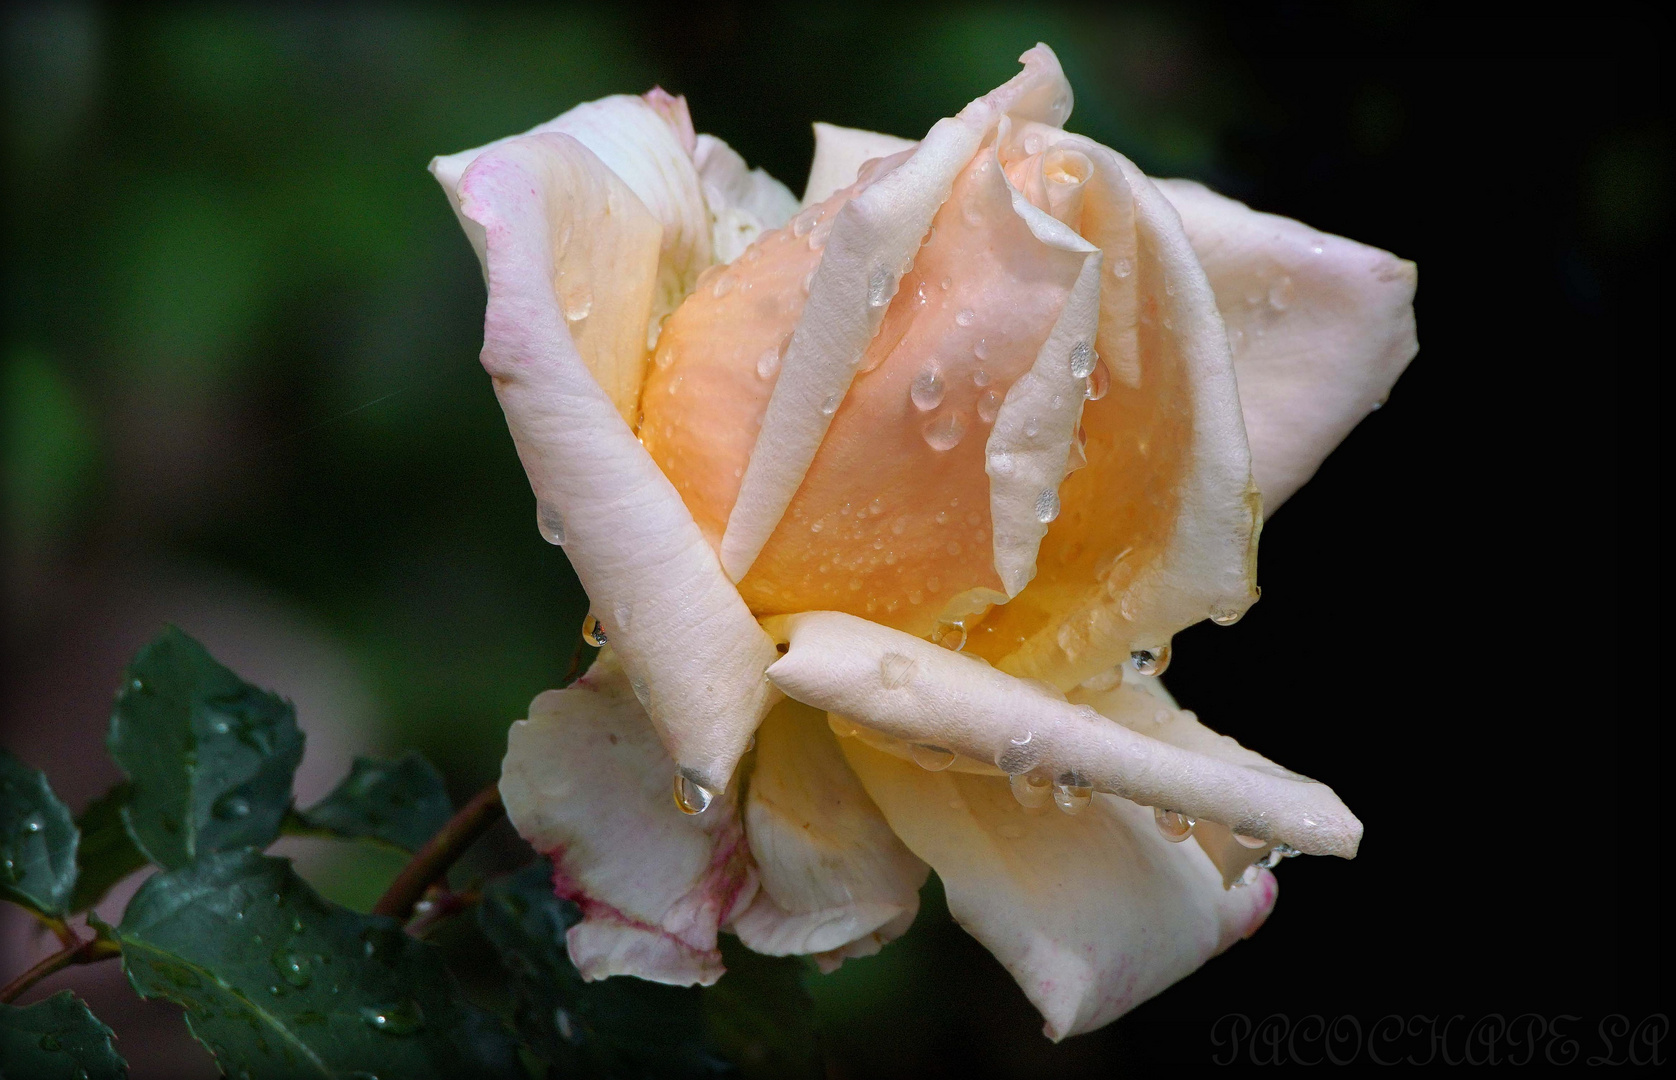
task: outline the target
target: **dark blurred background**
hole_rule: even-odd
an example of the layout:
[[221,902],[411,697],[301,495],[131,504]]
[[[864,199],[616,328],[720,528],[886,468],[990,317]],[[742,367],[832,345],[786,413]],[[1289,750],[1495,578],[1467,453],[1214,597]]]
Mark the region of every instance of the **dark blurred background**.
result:
[[[1420,355],[1391,396],[1264,531],[1261,604],[1235,629],[1200,626],[1178,637],[1169,684],[1212,725],[1337,789],[1368,825],[1361,858],[1286,863],[1280,906],[1263,932],[1113,1026],[1055,1047],[1002,969],[950,921],[933,884],[915,930],[881,955],[812,982],[838,1076],[1109,1074],[1124,1062],[1209,1060],[1211,1023],[1223,1015],[1645,1014],[1662,1002],[1660,734],[1646,690],[1658,637],[1618,632],[1619,588],[1661,615],[1663,575],[1620,583],[1619,574],[1665,565],[1650,518],[1620,520],[1620,501],[1652,503],[1665,339],[1655,327],[1671,199],[1664,23],[1640,7],[1564,21],[1434,18],[1413,4],[1169,6],[805,4],[774,10],[710,2],[668,11],[358,7],[5,7],[3,444],[5,497],[4,740],[78,808],[117,777],[100,743],[121,664],[165,621],[176,621],[242,674],[295,698],[311,740],[300,799],[321,795],[357,752],[425,751],[462,796],[495,777],[507,724],[563,673],[587,605],[561,555],[537,536],[532,499],[480,367],[482,278],[425,162],[544,121],[583,99],[659,85],[688,97],[695,121],[800,192],[817,119],[913,136],[1013,74],[1017,54],[1039,39],[1057,49],[1078,95],[1071,128],[1114,146],[1152,174],[1195,177],[1248,202],[1418,261]],[[171,1009],[120,1008],[107,985],[103,1006],[139,1076],[206,1071]],[[317,881],[346,903],[370,903],[394,866],[306,850]],[[13,925],[5,938],[6,975],[44,946]]]

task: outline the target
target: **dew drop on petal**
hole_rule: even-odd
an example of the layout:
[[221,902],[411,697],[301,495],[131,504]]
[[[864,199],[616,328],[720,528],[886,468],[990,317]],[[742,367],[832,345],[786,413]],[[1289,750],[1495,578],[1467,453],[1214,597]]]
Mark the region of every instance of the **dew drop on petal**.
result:
[[857,736],[859,730],[857,726],[838,714],[828,713],[828,720],[829,727],[835,735],[841,738]]
[[1133,269],[1132,264],[1129,259],[1120,256],[1112,261],[1111,266],[1111,272],[1113,276],[1119,279],[1123,279],[1129,277]]
[[926,425],[923,432],[926,443],[935,451],[942,452],[949,450],[959,444],[965,434],[967,423],[960,413],[951,410],[943,413]]
[[537,509],[537,521],[539,534],[550,544],[561,545],[566,541],[566,531],[564,519],[558,509],[550,504],[538,502]]
[[681,812],[688,815],[697,815],[703,813],[712,803],[715,793],[693,780],[683,773],[677,771],[673,780],[673,794],[676,805]]
[[771,378],[779,371],[781,364],[781,349],[777,347],[772,347],[765,350],[759,357],[756,364],[756,369],[759,376],[765,380]]
[[872,272],[869,282],[868,301],[870,307],[875,309],[885,307],[895,293],[896,279],[886,267],[876,267]]
[[1002,397],[993,390],[988,390],[979,397],[976,408],[977,414],[981,421],[985,423],[991,423],[995,420],[1002,402]]
[[1046,806],[1052,797],[1052,786],[1048,777],[1038,772],[1009,775],[1009,784],[1015,800],[1022,806],[1028,809],[1038,809]]
[[1260,870],[1257,864],[1251,864],[1246,867],[1241,876],[1231,887],[1247,887],[1255,883],[1260,878]]
[[917,373],[910,386],[910,398],[914,406],[922,412],[934,409],[943,401],[946,391],[946,384],[936,368],[928,367]]
[[1163,674],[1167,668],[1171,657],[1171,647],[1166,644],[1153,648],[1133,650],[1130,655],[1131,665],[1138,674],[1155,677]]
[[970,308],[962,308],[956,313],[955,320],[958,326],[967,327],[972,325],[976,318],[976,314],[974,310]]
[[1233,602],[1228,602],[1213,609],[1209,616],[1210,620],[1218,626],[1228,626],[1237,623],[1244,616],[1244,609]]
[[821,411],[824,416],[832,416],[836,412],[841,399],[841,394],[838,392],[834,392],[827,397],[821,404]]
[[1288,276],[1282,276],[1270,286],[1267,297],[1269,306],[1277,312],[1283,312],[1289,307],[1295,293],[1295,289],[1292,279]]
[[1097,401],[1104,397],[1109,390],[1110,382],[1110,374],[1109,370],[1103,361],[1097,358],[1088,379],[1086,394],[1087,399],[1091,401]]
[[810,207],[799,214],[793,219],[792,230],[794,237],[801,238],[808,234],[815,225],[819,222],[821,215],[819,207]]
[[936,772],[945,770],[955,761],[956,753],[940,746],[916,743],[910,746],[910,755],[915,763],[927,771]]
[[606,645],[608,640],[607,635],[598,618],[590,612],[583,621],[581,634],[583,639],[588,645],[598,648]]
[[1081,340],[1074,345],[1069,355],[1069,363],[1072,376],[1076,378],[1087,378],[1093,371],[1096,360],[1091,344],[1085,340]]
[[1196,823],[1196,819],[1175,811],[1162,808],[1154,808],[1155,823],[1161,835],[1167,840],[1174,843],[1182,842],[1190,836]]
[[1035,516],[1038,521],[1045,524],[1054,521],[1060,514],[1060,500],[1057,492],[1051,489],[1044,489],[1038,496],[1035,503]]
[[721,298],[728,294],[734,287],[735,281],[731,274],[724,272],[715,281],[712,287],[712,295],[716,298]]
[[[997,753],[995,759],[996,766],[1009,775],[1016,776],[1031,772],[1040,764],[1043,753],[1043,747],[1035,738],[1034,732],[1026,731],[1022,735],[1011,737],[1006,744]],[[1046,779],[1044,776],[1042,783],[1045,792]]]
[[1264,839],[1236,832],[1233,835],[1235,840],[1243,847],[1254,850],[1265,847],[1269,845],[1269,841]]
[[[988,359],[988,351],[987,344],[985,339],[980,338],[973,350],[975,358],[981,361]],[[983,382],[978,382],[978,385],[985,385],[988,380],[987,374]],[[976,374],[973,381],[977,382]]]
[[1078,814],[1088,806],[1092,797],[1092,787],[1084,784],[1062,783],[1053,784],[1052,795],[1055,804],[1063,813],[1073,816]]
[[915,660],[903,654],[888,651],[881,659],[880,674],[882,684],[888,689],[898,689],[907,685],[912,679],[917,665]]
[[959,620],[939,622],[929,638],[941,647],[957,652],[962,651],[967,643],[967,634],[965,624]]

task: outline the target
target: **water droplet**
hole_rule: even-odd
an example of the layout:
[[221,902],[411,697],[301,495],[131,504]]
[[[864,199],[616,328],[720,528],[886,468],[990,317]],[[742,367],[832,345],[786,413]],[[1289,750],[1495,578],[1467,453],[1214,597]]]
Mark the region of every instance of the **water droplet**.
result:
[[1282,842],[1277,844],[1262,858],[1255,865],[1263,869],[1272,869],[1284,859],[1296,857],[1302,853],[1287,843]]
[[1270,286],[1267,297],[1269,306],[1277,312],[1285,311],[1289,306],[1295,294],[1295,289],[1292,279],[1288,276],[1283,276]]
[[841,393],[835,391],[822,401],[821,408],[822,414],[829,417],[835,414],[841,399]]
[[869,282],[868,299],[869,306],[876,309],[884,307],[896,292],[896,277],[886,267],[876,267],[872,272]]
[[982,422],[991,423],[995,420],[1002,402],[1002,397],[993,390],[988,390],[979,397],[976,408],[977,414]]
[[1241,876],[1231,887],[1247,887],[1255,883],[1260,878],[1260,870],[1257,864],[1251,864],[1246,867]]
[[1110,382],[1110,371],[1103,361],[1096,357],[1096,361],[1089,376],[1086,392],[1087,399],[1091,401],[1097,401],[1104,397],[1109,390]]
[[1092,373],[1096,361],[1092,346],[1085,340],[1076,342],[1069,355],[1069,363],[1071,374],[1076,378],[1086,378]]
[[1132,272],[1133,268],[1132,264],[1129,259],[1120,256],[1112,261],[1111,266],[1111,272],[1113,276],[1119,279],[1123,279],[1129,277]]
[[772,378],[780,369],[782,357],[782,349],[777,346],[765,350],[758,359],[756,365],[756,370],[760,378],[767,379]]
[[839,738],[852,737],[858,734],[857,726],[845,718],[837,714],[829,713],[828,718],[829,727]]
[[677,772],[673,781],[673,790],[675,803],[682,813],[689,815],[702,814],[712,803],[715,793],[693,780],[683,773]]
[[1244,616],[1244,609],[1230,600],[1224,604],[1213,609],[1209,616],[1212,622],[1220,626],[1228,626],[1238,622]]
[[939,372],[934,368],[928,367],[918,373],[912,381],[910,388],[910,400],[919,411],[929,411],[936,408],[945,398],[946,386]]
[[1047,776],[1036,772],[1009,775],[1009,784],[1015,800],[1022,806],[1028,809],[1038,809],[1046,806],[1053,795],[1051,782]]
[[608,637],[598,618],[591,611],[586,617],[582,626],[581,634],[582,638],[588,645],[598,648],[607,644]]
[[734,288],[735,280],[731,273],[724,272],[716,278],[711,290],[714,297],[719,299],[725,296]]
[[836,221],[836,217],[822,220],[810,233],[808,239],[808,246],[811,251],[818,251],[823,248],[832,231]]
[[271,958],[273,965],[279,972],[283,980],[292,986],[301,988],[309,985],[312,978],[313,962],[307,956],[291,951],[282,949],[274,951]]
[[1130,655],[1131,665],[1137,673],[1146,676],[1161,676],[1168,666],[1171,656],[1171,647],[1167,644],[1153,648],[1133,650]]
[[1036,519],[1042,523],[1050,523],[1058,517],[1060,512],[1060,498],[1053,489],[1045,489],[1039,494],[1034,506]]
[[23,824],[24,831],[31,834],[40,832],[44,827],[44,822],[41,816],[37,813],[32,813],[25,820]]
[[967,632],[964,624],[961,620],[940,621],[929,637],[933,642],[944,648],[958,652],[964,649],[967,642]]
[[793,235],[798,238],[806,236],[821,219],[821,211],[819,207],[810,207],[799,214],[793,219],[792,228]]
[[936,772],[945,770],[953,763],[956,757],[955,753],[943,747],[930,744],[916,744],[910,746],[910,755],[916,764],[928,771]]
[[880,669],[881,683],[888,689],[899,689],[909,684],[913,677],[917,664],[915,660],[903,654],[888,651],[881,659]]
[[537,521],[539,534],[550,544],[561,545],[566,541],[565,522],[559,510],[550,504],[538,502],[537,509]]
[[561,1007],[556,1009],[554,1017],[555,1027],[561,1038],[568,1042],[573,1041],[575,1034],[572,1020],[567,1010]]
[[1233,837],[1240,845],[1248,849],[1257,849],[1265,847],[1269,845],[1269,841],[1264,839],[1235,832]]
[[212,814],[217,818],[223,820],[237,820],[248,816],[252,810],[248,799],[236,794],[227,794],[216,800],[212,807]]
[[137,692],[144,691],[145,685],[140,678],[135,678],[130,681],[129,686],[130,690]]
[[[1010,776],[1017,776],[1029,773],[1039,765],[1043,754],[1043,747],[1035,740],[1033,731],[1026,731],[1023,735],[1010,738],[1005,746],[996,754],[995,761],[997,767]],[[1044,777],[1043,782],[1044,799],[1046,781]]]
[[955,320],[958,326],[965,327],[972,325],[976,318],[976,314],[974,310],[970,308],[962,308],[956,313]]
[[1372,405],[1370,411],[1378,411],[1383,408],[1387,401],[1387,398],[1381,398],[1376,400]]
[[1041,152],[1043,148],[1044,142],[1043,137],[1038,133],[1031,133],[1025,137],[1023,144],[1026,155],[1033,155]]
[[363,1007],[360,1011],[363,1022],[373,1029],[389,1035],[404,1036],[413,1034],[424,1025],[423,1011],[416,1001],[409,1000],[388,1005]]
[[1162,808],[1154,808],[1155,823],[1159,831],[1166,840],[1176,843],[1186,840],[1192,833],[1197,820],[1179,812]]
[[1065,814],[1074,816],[1087,807],[1091,801],[1093,790],[1091,786],[1081,782],[1081,778],[1071,774],[1067,774],[1052,786],[1052,795],[1055,805]]
[[952,410],[943,413],[924,427],[923,435],[926,442],[934,451],[945,452],[960,444],[968,424],[961,414]]

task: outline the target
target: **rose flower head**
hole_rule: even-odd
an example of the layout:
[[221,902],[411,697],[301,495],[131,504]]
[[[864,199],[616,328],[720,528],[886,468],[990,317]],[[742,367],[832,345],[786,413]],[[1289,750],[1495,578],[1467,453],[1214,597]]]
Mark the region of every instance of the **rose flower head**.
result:
[[1204,618],[1231,624],[1255,601],[1259,526],[1387,391],[1415,352],[1413,263],[1226,199],[1188,181],[1152,181],[1116,151],[1065,130],[1073,94],[1051,49],[1035,46],[1017,76],[915,141],[821,124],[802,200],[712,136],[695,134],[685,100],[660,91],[588,102],[529,132],[431,164],[482,261],[488,289],[483,357],[534,491],[541,534],[563,547],[593,603],[585,634],[604,648],[576,685],[540,695],[511,733],[501,786],[513,823],[554,864],[556,889],[582,909],[566,945],[585,978],[631,975],[673,984],[710,984],[721,976],[720,930],[767,955],[812,954],[824,970],[877,951],[912,923],[929,866],[943,878],[951,913],[1012,972],[1056,1039],[1106,1024],[1260,926],[1276,899],[1275,863],[1298,853],[1354,857],[1363,827],[1331,790],[1209,730],[1160,686],[1175,632]]

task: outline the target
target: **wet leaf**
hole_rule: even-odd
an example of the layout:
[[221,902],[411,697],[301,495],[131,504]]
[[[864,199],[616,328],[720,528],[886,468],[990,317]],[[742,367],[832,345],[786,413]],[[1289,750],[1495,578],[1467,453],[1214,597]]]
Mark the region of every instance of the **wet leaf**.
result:
[[43,772],[28,767],[5,751],[0,751],[0,896],[50,915],[63,915],[75,884],[79,834],[68,810],[50,789]]
[[794,1077],[822,1075],[813,1025],[813,1005],[799,983],[801,961],[754,956],[742,948],[729,958],[729,971],[715,987],[704,989],[665,986],[626,976],[585,983],[569,960],[564,945],[565,931],[581,917],[574,904],[554,897],[549,863],[541,861],[486,888],[478,921],[512,977],[518,1002],[516,1018],[523,1039],[562,1075],[710,1077],[720,1075]]
[[454,811],[441,774],[422,755],[412,751],[394,763],[357,758],[348,777],[317,805],[298,815],[304,825],[347,838],[368,838],[382,841],[408,851],[416,851],[448,822]]
[[268,845],[277,835],[290,803],[290,783],[302,755],[303,739],[290,703],[246,682],[212,658],[193,638],[170,626],[140,652],[127,671],[111,722],[108,747],[133,784],[130,797],[120,814],[139,849],[160,866],[176,869],[207,853]]
[[85,1003],[67,990],[25,1007],[0,1004],[0,1078],[39,1080],[114,1080],[127,1076],[127,1065],[114,1049],[112,1030],[94,1017]]
[[128,802],[131,786],[125,782],[115,786],[103,796],[89,804],[77,820],[81,838],[76,858],[78,872],[69,907],[72,912],[81,912],[96,905],[114,884],[146,865],[146,858],[135,845],[122,820],[121,809]]
[[494,1018],[466,1003],[436,948],[409,936],[390,918],[360,915],[322,900],[283,860],[243,851],[208,855],[189,867],[154,876],[139,890],[116,931],[129,980],[144,998],[162,997],[185,1007],[190,1028],[228,1075],[253,1077],[344,1077],[364,1074],[398,1078],[523,1077],[514,1041]]

